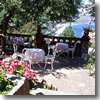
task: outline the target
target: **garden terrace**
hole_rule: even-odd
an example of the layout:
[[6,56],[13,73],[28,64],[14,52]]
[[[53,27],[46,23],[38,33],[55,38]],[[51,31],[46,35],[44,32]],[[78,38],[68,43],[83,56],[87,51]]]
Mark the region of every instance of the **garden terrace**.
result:
[[[75,52],[75,56],[77,56],[81,57],[82,55],[82,42],[81,38],[69,38],[63,37],[49,36],[45,35],[43,36],[44,40],[45,40],[49,38],[51,42],[51,43],[49,44],[54,45],[58,42],[66,43],[69,44],[69,47],[72,47],[77,40],[77,44]],[[32,35],[28,35],[16,34],[7,34],[6,40],[10,40],[14,37],[20,37],[24,38],[25,43],[26,42],[29,42],[30,38],[31,36],[32,38]],[[32,45],[34,42],[34,40],[32,40],[31,45],[32,48],[33,46]],[[47,54],[47,49],[45,49],[47,47],[44,47],[45,51]],[[8,42],[5,44],[5,48],[8,44],[9,46]],[[23,50],[23,48],[25,47],[21,46]],[[5,50],[6,52],[6,49]]]

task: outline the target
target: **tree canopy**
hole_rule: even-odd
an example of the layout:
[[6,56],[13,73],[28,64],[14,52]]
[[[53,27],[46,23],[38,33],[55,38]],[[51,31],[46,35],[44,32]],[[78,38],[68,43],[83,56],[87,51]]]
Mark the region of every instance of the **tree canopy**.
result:
[[60,36],[64,37],[68,37],[73,38],[74,36],[74,31],[71,26],[71,22],[68,28],[66,28],[66,29],[62,35]]
[[34,20],[37,25],[42,25],[44,23],[48,22],[49,20],[52,21],[62,21],[60,20],[64,19],[68,21],[73,19],[76,15],[77,13],[78,15],[78,9],[77,11],[78,5],[79,5],[81,0],[0,0],[0,27],[3,27],[3,19],[4,21],[3,17],[5,13],[6,17],[5,20],[5,24],[6,30],[9,24],[10,23],[14,23],[17,28],[21,26],[22,25],[23,25],[27,22]]

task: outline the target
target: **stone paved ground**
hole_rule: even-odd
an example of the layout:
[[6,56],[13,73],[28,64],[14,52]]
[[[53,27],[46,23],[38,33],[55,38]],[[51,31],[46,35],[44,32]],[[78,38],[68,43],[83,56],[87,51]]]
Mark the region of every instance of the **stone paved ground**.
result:
[[[72,95],[74,94],[81,95],[95,95],[95,80],[92,75],[91,77],[89,73],[89,72],[85,67],[87,63],[88,62],[80,58],[76,57],[73,59],[70,57],[69,57],[67,58],[56,59],[54,62],[54,70],[51,70],[50,64],[48,64],[46,69],[43,69],[44,65],[44,63],[41,64],[42,68],[41,69],[37,66],[39,65],[33,65],[32,68],[34,72],[38,77],[40,79],[45,79],[49,85],[53,84],[53,86],[57,87],[59,92]],[[0,56],[0,61],[2,58],[2,56]],[[48,94],[50,93],[45,93]]]
[[53,84],[53,86],[57,87],[59,91],[71,94],[71,92],[73,96],[73,94],[82,95],[95,95],[95,78],[92,77],[94,76],[90,76],[89,72],[86,68],[85,70],[85,66],[87,62],[88,61],[84,61],[84,60],[77,57],[76,57],[73,59],[69,57],[70,58],[64,59],[60,59],[55,61],[54,64],[54,70],[51,70],[51,68],[49,64],[48,65],[46,69],[43,69],[44,65],[45,64],[41,64],[42,68],[40,69],[37,65],[33,65],[32,70],[33,68],[34,74],[35,72],[38,77],[39,75],[39,78],[44,78],[47,82],[49,84]]

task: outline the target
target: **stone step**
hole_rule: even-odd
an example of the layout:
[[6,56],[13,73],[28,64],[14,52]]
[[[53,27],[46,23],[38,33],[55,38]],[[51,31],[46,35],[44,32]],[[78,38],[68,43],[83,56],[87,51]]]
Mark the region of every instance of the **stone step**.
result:
[[77,95],[79,94],[70,93],[58,91],[50,90],[39,88],[35,89],[37,90],[30,90],[29,94],[30,92],[30,95]]

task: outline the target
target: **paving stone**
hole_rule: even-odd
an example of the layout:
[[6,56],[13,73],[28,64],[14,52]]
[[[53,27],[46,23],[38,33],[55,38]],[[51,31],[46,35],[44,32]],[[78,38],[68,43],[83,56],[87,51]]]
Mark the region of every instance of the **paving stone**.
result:
[[31,90],[30,93],[32,95],[77,95],[79,94],[70,93],[58,91],[50,90],[39,88],[35,89],[37,90]]

